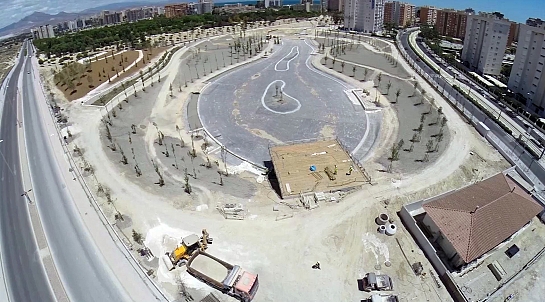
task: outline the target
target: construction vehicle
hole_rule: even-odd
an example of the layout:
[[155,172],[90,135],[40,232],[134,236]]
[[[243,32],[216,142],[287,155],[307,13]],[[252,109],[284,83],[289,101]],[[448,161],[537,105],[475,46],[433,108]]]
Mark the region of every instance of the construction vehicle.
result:
[[[234,298],[242,302],[250,302],[254,298],[259,286],[258,275],[247,272],[239,266],[230,264],[203,251],[196,250],[186,264],[187,272],[195,278],[217,290]],[[217,263],[213,264],[219,264],[225,268],[228,274],[220,281],[204,273],[202,267],[199,271],[194,265],[194,261],[200,256],[209,258]]]
[[387,275],[378,275],[374,273],[367,273],[363,279],[361,279],[361,290],[369,292],[372,291],[389,291],[393,290],[393,284],[391,278]]
[[188,259],[197,251],[203,251],[208,248],[208,244],[212,244],[212,238],[210,238],[208,233],[206,229],[203,229],[201,238],[195,234],[190,235],[183,238],[181,243],[171,252],[165,254],[163,261],[169,270],[169,271],[174,270],[177,266],[181,266],[187,263]]
[[370,297],[360,301],[363,302],[399,302],[399,300],[397,296],[393,295],[381,295],[375,294]]

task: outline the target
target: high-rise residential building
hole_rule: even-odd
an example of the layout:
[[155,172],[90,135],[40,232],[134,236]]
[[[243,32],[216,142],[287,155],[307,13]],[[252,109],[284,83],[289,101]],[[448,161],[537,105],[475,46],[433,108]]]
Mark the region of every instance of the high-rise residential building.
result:
[[328,0],[327,9],[330,11],[343,11],[343,0]]
[[451,9],[443,9],[437,11],[437,17],[435,27],[439,34],[443,36],[458,38],[464,38],[465,36],[467,22],[467,18],[468,14],[464,11],[458,11]]
[[544,117],[545,113],[545,76],[543,76],[543,69],[545,62],[545,29],[520,23],[518,44],[515,59],[511,71],[508,83],[508,88],[512,91],[520,94],[526,98],[528,108]]
[[424,7],[420,7],[420,16],[419,14],[421,24],[434,25],[435,25],[437,18],[437,8],[428,6],[422,6]]
[[498,17],[497,15],[480,13],[479,15],[468,15],[464,44],[462,52],[462,60],[468,63],[470,67],[484,74],[496,75],[500,74],[502,63],[506,48],[510,25],[510,21]]
[[139,7],[141,8],[128,9],[123,12],[124,14],[124,21],[131,22],[135,22],[139,20],[152,18],[153,17],[157,14],[156,12],[156,8],[154,7]]
[[54,29],[52,25],[46,24],[48,25],[44,25],[31,29],[31,32],[34,39],[54,38],[55,36]]
[[199,0],[197,8],[197,13],[200,14],[212,13],[214,6],[214,2],[211,0]]
[[512,43],[518,41],[519,32],[519,28],[520,24],[516,22],[511,22],[510,27],[509,34],[507,42],[507,45],[508,47],[512,45]]
[[397,1],[393,1],[389,2],[384,2],[384,23],[394,24],[397,27],[403,27],[407,25],[412,25],[415,19],[415,15],[416,11],[415,6],[411,4]]
[[400,1],[391,1],[389,2],[385,2],[384,5],[384,24],[392,24],[395,26],[399,26],[400,5]]
[[283,1],[281,0],[264,0],[264,6],[265,8],[274,7],[282,7],[283,3]]
[[344,10],[344,27],[350,30],[358,31],[366,33],[374,33],[383,31],[384,4],[384,0],[346,0]]
[[544,21],[539,18],[528,18],[526,22],[526,25],[543,28],[545,25],[545,21]]
[[170,18],[179,17],[184,16],[190,14],[189,11],[189,7],[188,3],[181,3],[179,4],[173,4],[165,5],[164,9],[165,13],[165,17]]
[[107,10],[103,11],[102,11],[100,15],[101,25],[108,25],[120,23],[122,20],[122,13],[120,12],[111,12]]
[[413,25],[415,21],[416,17],[416,7],[413,5],[409,3],[401,3],[400,5],[399,20],[398,22],[399,26],[404,27]]

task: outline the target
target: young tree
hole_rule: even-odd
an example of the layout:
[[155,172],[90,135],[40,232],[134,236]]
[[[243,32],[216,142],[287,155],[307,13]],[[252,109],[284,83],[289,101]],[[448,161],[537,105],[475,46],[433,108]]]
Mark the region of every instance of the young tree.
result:
[[353,73],[353,77],[355,77],[356,68],[355,64],[352,69]]
[[388,96],[389,92],[389,91],[392,85],[390,80],[387,85],[387,93],[386,93]]
[[396,104],[398,101],[398,99],[401,93],[401,90],[399,89],[397,89],[395,94],[396,98]]
[[364,79],[366,82],[367,78],[369,71],[366,67],[364,70]]
[[378,81],[377,87],[381,88],[380,87],[380,84],[382,80],[382,73],[379,73],[378,77],[377,75],[377,83]]
[[415,96],[418,88],[418,82],[414,82],[413,84],[414,88],[414,92],[413,92],[412,96]]

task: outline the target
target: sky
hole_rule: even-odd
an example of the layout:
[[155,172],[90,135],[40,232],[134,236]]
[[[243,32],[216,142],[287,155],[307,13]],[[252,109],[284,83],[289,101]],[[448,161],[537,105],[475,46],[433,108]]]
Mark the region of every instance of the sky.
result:
[[[405,0],[418,6],[425,5],[431,5],[442,8],[447,8],[464,9],[470,7],[477,11],[498,11],[504,14],[506,18],[519,22],[523,22],[530,17],[545,19],[545,0],[457,0],[453,1],[437,0]],[[61,11],[72,12],[78,12],[82,10],[99,6],[111,3],[128,2],[134,2],[134,0],[39,0],[0,0],[0,4],[2,8],[0,11],[0,28],[15,22],[36,11],[55,14]],[[181,3],[187,0],[180,0]],[[148,1],[153,3],[153,0]]]
[[531,17],[545,19],[545,0],[456,0],[452,1],[438,0],[405,0],[408,2],[418,6],[428,5],[440,8],[452,8],[462,10],[468,8],[473,8],[476,12],[481,11],[491,12],[498,11],[506,16],[504,17],[524,24],[527,19]]

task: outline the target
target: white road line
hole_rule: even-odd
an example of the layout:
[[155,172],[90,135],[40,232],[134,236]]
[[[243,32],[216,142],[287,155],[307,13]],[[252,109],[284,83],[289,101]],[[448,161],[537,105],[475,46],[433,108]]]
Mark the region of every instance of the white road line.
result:
[[[274,113],[281,114],[289,114],[293,113],[297,111],[301,108],[301,104],[300,101],[293,97],[283,92],[283,90],[286,84],[283,80],[275,80],[268,85],[263,93],[262,97],[261,98],[261,102],[264,108]],[[283,84],[280,88],[281,92],[286,96],[296,101],[298,105],[296,109],[290,111],[284,112],[277,111],[267,106],[265,102],[265,96],[272,85],[276,83],[276,82],[280,82]]]
[[[364,135],[358,144],[351,152],[353,156],[360,150],[363,145],[369,134],[370,129],[369,125],[370,125],[369,117],[366,111],[364,109],[364,113],[366,117],[366,129]],[[334,77],[328,75],[309,65],[309,61],[312,57],[312,55],[309,55],[309,56],[305,62],[305,64],[310,70],[315,72],[338,83],[344,87],[348,89],[351,89],[341,81],[338,79]],[[312,45],[308,44],[307,39],[305,39],[305,43],[314,51],[315,49]]]
[[[288,71],[290,68],[290,62],[296,58],[297,58],[299,54],[299,50],[298,46],[294,46],[290,51],[288,54],[283,57],[276,63],[274,67],[275,71]],[[291,55],[294,51],[294,48],[296,53],[294,57],[290,59],[286,62],[286,69],[278,69],[278,64],[279,64],[287,57]]]

